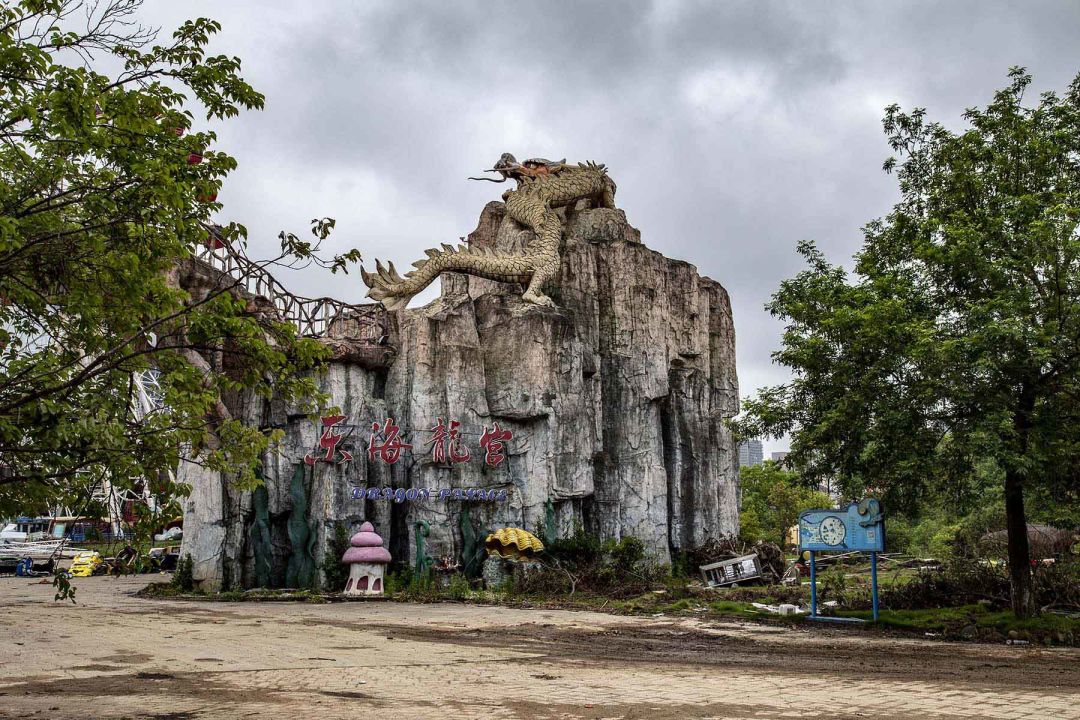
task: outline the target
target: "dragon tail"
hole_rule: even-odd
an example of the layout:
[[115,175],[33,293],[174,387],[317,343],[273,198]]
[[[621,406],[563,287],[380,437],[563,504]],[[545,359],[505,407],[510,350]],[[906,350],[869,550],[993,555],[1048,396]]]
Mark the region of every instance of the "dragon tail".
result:
[[376,259],[376,272],[369,273],[361,266],[361,275],[369,290],[366,296],[381,303],[389,310],[404,308],[412,298],[433,282],[441,273],[457,271],[506,282],[526,282],[531,274],[523,268],[507,267],[505,260],[521,259],[486,248],[472,248],[462,245],[455,247],[444,243],[441,250],[429,249],[425,251],[428,257],[413,263],[415,269],[405,273],[404,277],[398,274],[392,262],[387,262],[388,268]]

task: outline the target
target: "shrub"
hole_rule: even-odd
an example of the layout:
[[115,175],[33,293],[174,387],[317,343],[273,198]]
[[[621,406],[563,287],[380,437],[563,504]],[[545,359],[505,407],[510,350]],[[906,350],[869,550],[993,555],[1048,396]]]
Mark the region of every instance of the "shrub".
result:
[[393,574],[388,578],[384,587],[384,593],[397,595],[400,599],[418,602],[433,602],[442,599],[440,589],[431,571],[418,576],[412,569]]
[[616,541],[603,542],[594,536],[587,534],[578,526],[572,536],[549,543],[540,559],[545,564],[544,568],[526,573],[516,581],[514,591],[529,594],[569,594],[580,590],[620,598],[637,595],[650,589],[656,584],[670,577],[670,567],[659,564],[646,556],[644,543],[636,537],[628,536]]
[[886,548],[889,553],[912,554],[917,554],[913,547],[913,538],[912,523],[905,517],[898,515],[887,518],[886,533]]
[[845,569],[841,564],[830,568],[818,574],[818,596],[820,601],[835,600],[843,604],[848,587]]
[[1005,525],[1005,515],[1004,504],[1002,500],[995,500],[977,508],[961,520],[957,529],[955,546],[957,555],[969,557],[996,557],[1004,553],[992,551],[988,553],[986,548],[981,545],[980,540],[986,533],[1004,529]]
[[342,558],[349,546],[350,537],[347,529],[343,523],[337,523],[334,527],[334,532],[328,544],[328,548],[325,554],[322,568],[325,580],[325,589],[331,592],[340,592],[344,590],[350,571],[349,566],[342,562]]
[[886,536],[888,552],[943,559],[957,554],[956,545],[961,526],[955,519],[939,512],[932,512],[920,516],[916,521],[899,515],[888,518],[886,522]]
[[911,580],[882,586],[880,590],[880,600],[883,607],[896,610],[905,610],[948,607],[985,602],[996,608],[1009,607],[1009,582],[1007,568],[1002,564],[995,565],[966,558],[953,558],[946,561],[939,570],[922,570]]
[[615,569],[624,572],[631,572],[636,565],[645,558],[644,543],[638,538],[631,536],[627,536],[618,541],[615,545],[610,547],[608,551]]
[[449,599],[457,601],[462,601],[468,598],[471,588],[469,581],[465,575],[461,573],[456,573],[450,577],[449,584],[445,591],[445,596]]
[[1074,610],[1080,607],[1080,558],[1068,556],[1050,565],[1036,565],[1033,569],[1033,590],[1037,607],[1042,608],[1062,607]]
[[384,594],[388,596],[392,596],[404,590],[408,583],[409,577],[411,573],[407,570],[389,570],[384,577]]
[[186,554],[178,560],[177,565],[172,578],[171,584],[176,588],[184,592],[190,592],[194,590],[193,566],[193,560],[190,554]]
[[572,535],[566,538],[557,539],[546,546],[544,553],[547,557],[560,561],[572,567],[584,567],[596,563],[603,554],[603,543],[596,537],[586,533],[581,526],[577,524]]

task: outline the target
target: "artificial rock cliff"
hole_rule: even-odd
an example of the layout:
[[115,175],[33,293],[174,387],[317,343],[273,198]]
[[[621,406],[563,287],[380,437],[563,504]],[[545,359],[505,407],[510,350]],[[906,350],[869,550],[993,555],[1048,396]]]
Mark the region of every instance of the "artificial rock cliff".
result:
[[[348,320],[336,324],[327,340],[337,355],[320,382],[345,417],[352,436],[341,444],[353,455],[351,462],[303,464],[302,457],[316,448],[320,427],[278,402],[227,398],[234,415],[286,430],[285,450],[265,458],[265,490],[241,493],[225,478],[185,462],[178,477],[193,487],[185,506],[185,549],[195,560],[195,576],[205,587],[306,584],[322,559],[336,523],[352,528],[369,519],[387,539],[395,561],[413,561],[418,521],[427,521],[426,554],[459,556],[472,538],[498,527],[553,528],[562,537],[579,527],[608,539],[636,535],[661,560],[718,535],[738,531],[737,451],[724,421],[738,411],[732,308],[721,284],[698,275],[694,266],[647,249],[619,209],[564,210],[564,249],[559,280],[548,290],[558,308],[524,305],[520,287],[461,275],[443,275],[441,297],[426,306],[393,313],[385,352],[357,352],[350,346]],[[464,519],[460,499],[401,503],[353,498],[352,487],[504,488],[507,501],[471,503]],[[506,216],[502,202],[486,205],[468,244],[505,249],[530,241],[531,233]],[[436,465],[425,445],[437,418],[459,420],[471,462]],[[394,465],[369,460],[366,452],[371,423],[391,416],[413,448]],[[482,429],[496,423],[515,434],[506,447],[507,462],[488,468],[478,443]]]

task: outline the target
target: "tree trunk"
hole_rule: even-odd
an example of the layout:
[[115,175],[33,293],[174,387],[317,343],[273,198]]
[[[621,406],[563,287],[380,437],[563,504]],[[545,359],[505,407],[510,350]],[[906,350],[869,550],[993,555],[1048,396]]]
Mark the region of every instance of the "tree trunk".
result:
[[1034,612],[1029,542],[1024,504],[1022,479],[1015,469],[1010,469],[1006,472],[1005,485],[1005,503],[1009,570],[1010,574],[1011,596],[1012,609],[1017,617],[1028,617]]

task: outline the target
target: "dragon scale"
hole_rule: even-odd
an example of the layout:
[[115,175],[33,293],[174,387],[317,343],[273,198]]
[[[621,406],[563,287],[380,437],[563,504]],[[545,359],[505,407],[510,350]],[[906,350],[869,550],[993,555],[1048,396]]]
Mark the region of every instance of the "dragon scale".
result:
[[589,162],[573,165],[536,160],[518,164],[510,154],[505,154],[493,171],[501,173],[504,180],[512,178],[518,182],[518,187],[503,194],[509,217],[533,231],[535,238],[520,252],[446,245],[425,251],[428,257],[413,263],[414,269],[401,277],[391,262],[386,268],[377,260],[374,274],[362,269],[362,276],[369,289],[368,296],[392,310],[404,307],[414,295],[420,292],[444,272],[459,272],[498,281],[524,283],[528,285],[522,297],[525,302],[552,307],[553,301],[542,292],[542,286],[557,276],[560,264],[561,221],[554,209],[572,204],[581,199],[590,199],[599,207],[614,207],[615,184],[607,174],[605,166]]

